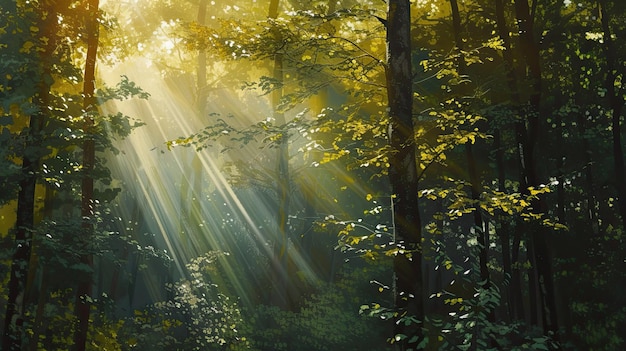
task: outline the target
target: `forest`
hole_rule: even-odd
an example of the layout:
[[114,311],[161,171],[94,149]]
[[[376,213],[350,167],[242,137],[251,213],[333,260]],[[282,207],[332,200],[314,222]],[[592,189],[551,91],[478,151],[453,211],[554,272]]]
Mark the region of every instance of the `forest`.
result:
[[626,170],[622,137],[625,100],[626,46],[626,0],[0,0],[0,310],[1,350],[253,350],[257,351],[392,350],[626,350]]

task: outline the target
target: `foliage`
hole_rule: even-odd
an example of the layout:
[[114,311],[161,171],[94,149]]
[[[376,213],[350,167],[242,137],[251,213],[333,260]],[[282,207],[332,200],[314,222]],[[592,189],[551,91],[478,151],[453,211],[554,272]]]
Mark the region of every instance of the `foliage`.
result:
[[249,349],[249,340],[238,330],[243,322],[238,304],[220,290],[219,286],[213,282],[216,267],[214,262],[224,253],[210,252],[202,256],[194,259],[186,266],[188,278],[183,279],[168,287],[173,297],[166,301],[157,302],[143,311],[135,311],[135,316],[127,321],[129,328],[122,337],[128,349],[151,350],[167,350],[173,348],[188,350],[242,350]]
[[369,350],[381,350],[386,349],[382,336],[377,343],[370,337],[372,333],[381,334],[385,331],[385,326],[374,319],[358,315],[358,305],[363,302],[357,295],[368,278],[376,277],[382,273],[381,267],[366,265],[365,267],[347,270],[335,284],[320,284],[317,288],[317,292],[305,299],[297,311],[284,311],[272,306],[260,305],[245,313],[245,322],[243,326],[243,332],[249,335],[252,350],[357,350],[365,348]]
[[[535,350],[548,350],[556,346],[549,336],[543,336],[538,328],[534,328],[521,321],[506,322],[502,321],[494,322],[488,316],[496,311],[503,304],[500,286],[490,281],[488,287],[484,287],[485,281],[480,281],[479,268],[477,260],[479,245],[473,245],[468,249],[472,257],[466,257],[463,265],[457,264],[448,256],[443,248],[436,250],[436,262],[439,262],[439,266],[451,271],[453,279],[446,289],[430,295],[430,299],[434,300],[447,314],[434,314],[428,317],[428,326],[433,339],[441,350],[466,350],[476,348],[482,350],[497,350],[501,349],[514,350],[530,349]],[[477,240],[470,238],[468,244]],[[471,264],[467,269],[467,261]],[[437,243],[442,247],[443,243]]]
[[[487,350],[522,350],[526,349],[539,350],[548,350],[556,344],[548,337],[542,336],[540,330],[532,327],[521,321],[506,322],[502,321],[494,322],[490,320],[489,315],[501,307],[502,301],[499,287],[492,282],[488,288],[483,288],[478,274],[479,268],[476,258],[479,248],[475,245],[469,248],[474,257],[466,257],[462,264],[455,263],[447,253],[442,242],[438,242],[435,251],[435,262],[440,263],[434,271],[444,268],[453,278],[446,288],[429,296],[431,311],[425,319],[424,328],[427,337],[419,347],[436,350],[468,350],[472,349]],[[406,315],[398,316],[399,312],[378,302],[360,306],[361,314],[385,320],[396,320],[407,325],[416,323],[415,316]],[[397,334],[387,340],[393,344],[405,339],[414,339],[414,335]]]

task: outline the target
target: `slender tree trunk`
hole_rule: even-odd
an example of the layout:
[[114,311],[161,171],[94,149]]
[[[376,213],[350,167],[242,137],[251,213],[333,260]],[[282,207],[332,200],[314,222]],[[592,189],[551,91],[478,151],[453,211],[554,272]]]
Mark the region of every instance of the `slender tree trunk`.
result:
[[[558,183],[557,186],[557,215],[559,223],[566,223],[565,189],[564,185],[565,179],[564,169],[566,156],[562,151],[557,155],[556,164],[556,170],[557,174],[556,178]],[[557,113],[555,117],[555,123],[558,129],[558,133],[554,141],[556,144],[561,143],[564,141],[561,127],[562,121],[561,115]],[[556,97],[555,106],[562,106],[563,102],[563,95],[559,93],[556,93]]]
[[[465,144],[466,157],[471,188],[470,193],[471,197],[475,204],[476,209],[473,213],[474,225],[477,235],[478,242],[480,246],[479,258],[480,274],[481,281],[485,282],[482,287],[487,290],[490,286],[490,277],[487,265],[488,257],[488,250],[486,236],[489,234],[486,232],[479,204],[481,192],[480,178],[478,174],[472,143],[469,142]],[[453,19],[453,27],[455,42],[458,52],[458,73],[465,76],[467,67],[462,52],[464,49],[462,34],[462,27],[460,13],[457,0],[449,0]],[[490,314],[489,318],[495,318],[495,315]],[[464,88],[461,92],[465,92]]]
[[530,266],[527,270],[528,279],[529,299],[529,319],[531,325],[539,325],[539,313],[540,311],[538,305],[539,300],[538,299],[539,292],[537,284],[537,265],[535,257],[534,240],[534,236],[531,235],[527,240],[527,258],[529,262]]
[[[29,264],[29,270],[28,283],[26,289],[27,303],[34,303],[34,299],[37,298],[37,302],[32,327],[32,334],[29,341],[29,349],[33,351],[37,351],[40,336],[45,330],[43,325],[44,309],[45,305],[48,301],[48,287],[49,283],[47,266],[43,265],[41,268],[41,281],[38,290],[38,296],[35,296],[35,284],[39,263],[38,257],[36,253],[38,251],[37,238],[33,238],[32,246],[31,261]],[[43,218],[52,218],[54,207],[55,192],[50,186],[46,186],[45,190],[43,214]]]
[[[84,85],[83,89],[84,101],[83,107],[85,119],[85,132],[86,138],[83,145],[83,168],[84,172],[81,189],[81,215],[83,219],[83,236],[81,241],[86,252],[82,254],[81,262],[93,270],[93,256],[88,251],[93,234],[94,198],[94,181],[92,173],[95,164],[94,117],[97,112],[97,101],[94,96],[95,86],[95,69],[97,57],[99,33],[98,15],[99,7],[99,0],[88,0],[87,5],[87,25],[87,52],[84,75]],[[84,351],[86,347],[91,304],[86,299],[92,295],[93,283],[92,272],[88,272],[83,279],[79,281],[76,295],[75,312],[78,322],[74,337],[74,350],[79,351]]]
[[41,275],[42,273],[42,280],[41,285],[39,289],[39,295],[37,299],[37,305],[32,329],[33,333],[29,341],[29,350],[34,351],[38,350],[40,335],[45,331],[44,324],[45,305],[48,303],[48,298],[49,294],[48,291],[49,279],[47,278],[48,270],[45,265],[44,267],[43,265]]
[[[207,58],[206,49],[202,48],[198,51],[197,66],[197,108],[201,118],[205,118],[204,114],[206,111],[206,103],[207,95],[206,91],[207,85]],[[206,25],[207,0],[200,0],[198,9],[197,20],[198,24],[202,26]]]
[[[277,141],[278,146],[277,151],[277,170],[276,189],[278,200],[277,223],[277,241],[274,246],[274,254],[272,259],[274,263],[274,272],[273,291],[271,299],[273,304],[284,309],[290,309],[288,278],[288,217],[290,205],[290,184],[289,155],[289,138],[288,134],[285,130]],[[274,88],[271,96],[275,122],[277,126],[283,127],[286,122],[284,113],[279,110],[279,106],[283,96],[283,54],[277,51],[274,56],[273,78],[278,86]],[[278,16],[279,4],[280,0],[271,0],[268,15],[269,19],[276,19]],[[275,41],[282,41],[280,33],[276,30]]]
[[[531,84],[529,101],[531,109],[527,116],[528,130],[528,138],[524,154],[527,165],[528,182],[530,186],[536,187],[540,185],[538,180],[536,155],[534,150],[537,144],[540,126],[542,83],[539,47],[534,39],[533,29],[533,20],[527,0],[514,0],[515,8],[519,32],[520,45],[527,67]],[[541,227],[537,227],[532,233],[532,242],[537,276],[539,305],[542,313],[541,317],[545,334],[558,341],[558,324],[551,258],[547,241],[547,231]],[[546,206],[543,199],[533,201],[532,207],[536,211],[545,212]]]
[[[487,291],[491,286],[490,275],[487,263],[488,261],[488,227],[482,217],[480,204],[481,188],[480,179],[476,165],[472,142],[468,141],[465,145],[465,149],[470,185],[470,195],[475,207],[473,214],[474,228],[476,235],[479,248],[478,257],[480,274],[481,288]],[[467,68],[463,54],[464,46],[462,35],[462,26],[460,13],[457,0],[449,0],[451,8],[453,23],[453,29],[456,47],[458,51],[458,74],[462,76],[466,75]],[[487,320],[493,324],[495,321],[495,310],[491,309],[487,315]],[[464,83],[461,88],[462,95],[466,95],[467,83]],[[472,349],[477,348],[477,341],[473,340],[472,345]],[[490,340],[490,345],[495,346],[495,340]],[[477,326],[474,331],[481,327]]]
[[[193,178],[191,198],[191,222],[195,228],[199,228],[203,221],[202,208],[203,188],[202,190],[203,182],[204,168],[201,157],[199,152],[195,152],[191,163]],[[196,108],[199,120],[203,121],[207,116],[207,56],[206,51],[203,47],[198,53],[196,72],[197,78],[196,86],[197,94]],[[206,25],[207,0],[200,0],[197,15],[197,21],[199,25]],[[195,242],[194,237],[188,235],[189,250],[198,249],[193,243]],[[193,257],[198,256],[201,252],[192,251],[185,253]]]
[[[178,219],[178,233],[184,252],[185,258],[188,253],[190,246],[190,228],[191,218],[190,199],[194,196],[189,194],[193,175],[193,171],[191,172],[185,172],[181,174],[180,195],[179,202],[180,200],[180,215]],[[186,155],[182,155],[182,163],[187,166],[188,159]]]
[[[499,224],[496,228],[497,235],[501,243],[503,269],[505,276],[509,277],[507,300],[507,309],[510,320],[517,319],[517,310],[522,310],[522,307],[517,306],[517,296],[520,297],[519,301],[521,302],[521,291],[513,290],[519,288],[519,284],[514,284],[512,268],[510,234],[511,227],[509,222],[505,216],[499,217]],[[502,143],[500,130],[498,127],[494,132],[494,148],[496,151],[496,161],[498,177],[498,190],[502,192],[506,191],[505,181],[506,177],[504,157],[504,149]]]
[[[587,129],[587,122],[584,114],[579,112],[577,115],[577,121],[579,136],[582,140],[585,165],[585,177],[584,190],[586,194],[586,213],[590,228],[595,237],[598,235],[600,226],[596,210],[595,189],[595,183],[592,164],[593,154],[588,138],[585,137],[585,133]],[[579,91],[583,91],[581,87]]]
[[[398,319],[394,333],[410,336],[398,343],[400,351],[415,348],[424,338],[422,329],[424,318],[421,245],[422,237],[422,227],[418,203],[418,181],[414,134],[414,127],[412,115],[413,103],[411,51],[411,27],[410,4],[409,0],[389,0],[387,19],[387,52],[386,75],[389,115],[389,141],[391,149],[389,160],[390,166],[388,171],[393,195],[395,242],[399,249],[406,250],[410,255],[399,253],[394,257],[395,306],[398,311],[398,317],[411,316],[420,321],[412,325],[407,325]],[[411,336],[416,336],[417,340],[410,343]]]
[[[517,79],[515,73],[511,41],[508,26],[506,22],[504,0],[495,0],[496,17],[496,21],[498,33],[503,42],[504,49],[503,53],[505,72],[511,100],[515,109],[519,109],[521,102],[521,98],[519,94]],[[511,249],[511,259],[512,263],[510,291],[512,303],[513,319],[524,319],[524,311],[521,284],[522,275],[520,267],[518,266],[521,237],[524,232],[523,223],[516,223],[513,235],[513,241]],[[518,117],[514,124],[515,139],[517,151],[517,158],[520,187],[521,191],[526,191],[527,187],[526,162],[525,161],[526,128],[523,121]],[[500,186],[504,189],[504,183]],[[502,168],[504,164],[502,159]]]
[[617,54],[610,24],[610,20],[606,0],[598,0],[599,13],[603,32],[604,44],[602,48],[605,54],[606,66],[606,82],[605,86],[611,110],[611,121],[613,150],[615,185],[619,197],[618,201],[619,209],[623,227],[626,228],[626,175],[621,137],[621,116],[624,104],[624,96],[615,90],[615,81],[618,75],[617,66]]
[[57,25],[55,8],[45,8],[47,15],[42,14],[38,32],[40,38],[47,37],[47,43],[39,54],[40,62],[40,79],[36,94],[33,99],[39,109],[29,117],[26,140],[30,140],[24,145],[26,151],[22,157],[20,188],[18,193],[16,226],[10,276],[8,286],[8,292],[1,349],[7,351],[15,351],[22,350],[23,329],[26,295],[26,290],[31,252],[32,234],[34,229],[35,193],[39,170],[40,158],[39,153],[41,134],[45,124],[50,98],[51,65],[49,61],[56,44],[55,38]]
[[[182,244],[183,257],[188,258],[197,256],[198,252],[192,251],[199,248],[192,244],[193,240],[198,237],[195,232],[202,221],[201,199],[202,195],[203,166],[200,156],[198,152],[194,152],[189,166],[190,168],[187,173],[181,175],[180,194],[180,216],[178,222],[178,234],[181,240]],[[207,57],[205,48],[200,48],[198,52],[196,70],[196,94],[195,107],[196,118],[201,121],[206,117],[207,83]],[[202,26],[206,25],[207,0],[200,0],[196,20],[198,24]],[[186,166],[186,157],[183,162]]]

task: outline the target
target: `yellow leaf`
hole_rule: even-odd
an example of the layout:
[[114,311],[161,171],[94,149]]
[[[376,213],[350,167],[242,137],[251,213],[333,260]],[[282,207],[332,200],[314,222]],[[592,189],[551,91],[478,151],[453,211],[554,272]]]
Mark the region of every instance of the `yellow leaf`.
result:
[[366,196],[366,200],[369,201],[371,201],[373,197],[371,194],[367,194]]
[[28,53],[30,50],[34,45],[34,43],[30,41],[26,41],[23,45],[21,49],[19,50],[21,54],[22,53]]

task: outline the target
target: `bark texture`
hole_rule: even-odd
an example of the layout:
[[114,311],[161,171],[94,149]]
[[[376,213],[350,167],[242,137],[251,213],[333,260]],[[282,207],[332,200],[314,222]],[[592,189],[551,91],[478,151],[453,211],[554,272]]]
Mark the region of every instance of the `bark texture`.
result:
[[422,237],[422,227],[418,203],[418,180],[412,112],[413,101],[410,28],[411,28],[410,4],[409,0],[389,0],[388,5],[387,30],[387,54],[386,75],[389,115],[389,140],[391,151],[390,157],[389,177],[394,197],[393,205],[395,236],[396,245],[406,253],[399,253],[395,256],[393,264],[395,276],[395,306],[399,312],[399,318],[410,316],[416,318],[419,322],[408,325],[400,321],[396,324],[395,333],[409,336],[398,343],[400,350],[414,349],[417,344],[423,340],[422,324],[424,319],[421,245]]
[[[97,111],[97,101],[94,96],[95,88],[95,69],[96,65],[99,35],[98,13],[99,9],[99,0],[88,0],[86,9],[87,51],[85,66],[83,93],[84,97],[83,108],[85,116],[84,129],[86,137],[83,144],[83,167],[84,173],[81,186],[81,214],[83,221],[83,237],[79,241],[83,247],[84,252],[81,257],[81,263],[93,270],[93,258],[89,246],[93,236],[94,196],[94,179],[92,174],[95,165],[94,116]],[[83,278],[79,281],[76,293],[76,308],[75,312],[78,322],[74,336],[74,351],[84,351],[86,347],[91,304],[87,300],[92,296],[93,282],[92,272],[87,272]]]

